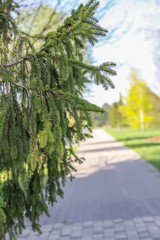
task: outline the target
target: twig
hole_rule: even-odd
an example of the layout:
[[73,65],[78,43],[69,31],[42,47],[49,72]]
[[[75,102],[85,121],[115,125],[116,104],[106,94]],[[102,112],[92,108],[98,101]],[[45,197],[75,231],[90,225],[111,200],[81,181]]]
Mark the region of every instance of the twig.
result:
[[[28,56],[31,55],[32,55],[34,59],[36,59],[36,55],[30,54],[28,54],[28,55],[14,62],[13,62],[6,64],[0,65],[3,69],[6,68],[16,65],[23,62],[23,61],[28,60]],[[38,52],[36,53],[38,54],[42,49]]]
[[[25,89],[26,93],[27,91],[28,99],[28,107],[30,108],[31,107],[31,103],[30,96],[29,92],[26,86],[19,84],[11,80],[8,81],[10,82],[16,86],[20,87],[24,89]],[[0,65],[2,68],[4,72],[5,75],[6,73],[5,66],[4,65]],[[3,79],[2,80],[3,82]]]
[[54,90],[47,90],[50,92],[55,95],[56,95],[62,99],[68,102],[76,108],[78,108],[76,105],[64,97]]
[[13,62],[6,64],[0,65],[2,68],[7,68],[18,64],[23,62],[23,61],[27,60],[27,57],[24,57],[20,59],[14,62]]
[[24,86],[15,82],[11,80],[9,80],[10,82],[14,84],[14,85],[22,88],[25,89],[29,97],[29,92],[27,88]]

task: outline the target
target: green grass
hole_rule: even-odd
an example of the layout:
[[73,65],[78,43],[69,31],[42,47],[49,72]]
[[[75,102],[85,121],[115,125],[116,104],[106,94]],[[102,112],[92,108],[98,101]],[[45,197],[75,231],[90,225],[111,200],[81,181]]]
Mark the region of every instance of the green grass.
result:
[[116,139],[121,142],[122,142],[127,146],[132,149],[136,152],[143,158],[152,164],[157,168],[160,170],[160,143],[151,141],[149,141],[146,139],[156,136],[160,136],[160,129],[154,129],[142,130],[124,129],[120,130],[110,129],[105,130]]

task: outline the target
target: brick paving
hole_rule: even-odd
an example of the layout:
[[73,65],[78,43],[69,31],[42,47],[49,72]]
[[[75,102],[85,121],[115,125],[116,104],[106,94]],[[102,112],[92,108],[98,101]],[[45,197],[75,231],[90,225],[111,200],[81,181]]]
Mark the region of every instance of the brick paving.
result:
[[93,131],[93,138],[89,139],[80,146],[79,150],[79,154],[85,157],[86,161],[81,165],[76,165],[77,170],[73,183],[68,180],[64,190],[64,199],[59,199],[53,208],[49,206],[49,210],[51,214],[50,218],[44,215],[41,217],[40,222],[42,225],[43,234],[40,235],[31,231],[29,225],[18,240],[98,240],[160,240],[160,173],[151,165],[139,157],[139,155],[119,142],[115,141],[111,136],[106,133],[101,128]]

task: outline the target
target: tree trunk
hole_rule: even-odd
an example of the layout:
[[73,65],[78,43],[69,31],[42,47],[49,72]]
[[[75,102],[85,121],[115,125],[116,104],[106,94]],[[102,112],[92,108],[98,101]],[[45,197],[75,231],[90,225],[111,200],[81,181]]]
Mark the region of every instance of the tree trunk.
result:
[[139,110],[140,122],[140,126],[143,131],[144,129],[144,114],[143,109],[141,109]]

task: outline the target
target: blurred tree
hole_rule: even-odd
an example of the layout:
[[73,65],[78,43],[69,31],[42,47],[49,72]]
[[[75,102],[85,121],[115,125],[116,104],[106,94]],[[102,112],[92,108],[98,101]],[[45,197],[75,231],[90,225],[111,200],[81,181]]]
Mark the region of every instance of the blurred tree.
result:
[[[48,34],[47,33],[55,30],[61,25],[63,21],[63,17],[64,17],[62,12],[57,12],[57,10],[47,4],[42,2],[38,7],[30,5],[24,8],[22,8],[19,14],[15,19],[20,30],[24,32],[27,35],[33,36],[31,40],[32,43],[37,50],[43,45],[42,35]],[[36,37],[35,39],[34,37],[35,35]]]
[[106,126],[109,122],[109,109],[110,107],[106,102],[102,107],[104,111],[104,113],[92,113],[91,115],[93,123],[93,125],[97,127]]
[[114,102],[111,106],[109,110],[109,125],[114,128],[119,128],[125,126],[125,122],[123,117],[120,111],[121,106],[123,106],[122,96],[120,93],[120,100],[118,102]]
[[160,45],[159,41],[160,35],[160,28],[156,28],[158,29],[153,29],[151,33],[152,40],[154,44],[152,44],[153,48],[153,58],[156,69],[155,75],[156,79],[156,81],[152,83],[152,87],[155,93],[157,93],[159,96],[160,88],[160,83],[159,85],[160,81]]
[[128,97],[124,97],[124,105],[120,107],[120,110],[122,114],[130,126],[134,128],[139,128],[143,129],[147,128],[151,125],[153,120],[152,111],[153,106],[152,105],[151,100],[151,96],[149,93],[149,89],[146,85],[146,83],[139,78],[137,73],[134,69],[131,73],[131,87],[128,93]]
[[110,108],[109,115],[109,120],[110,126],[114,128],[117,127],[117,113],[118,105],[115,101],[111,106]]
[[[47,29],[39,34],[30,35],[31,30],[26,33],[19,29],[14,19],[16,11],[19,11],[19,7],[15,1],[11,0],[0,0],[0,117],[0,218],[0,239],[4,239],[7,232],[12,239],[25,228],[25,217],[31,222],[33,230],[40,231],[39,218],[43,213],[49,214],[47,205],[56,202],[57,195],[63,197],[62,185],[64,185],[68,174],[72,179],[73,162],[82,162],[80,158],[76,155],[73,149],[73,144],[83,140],[87,137],[91,137],[92,123],[89,112],[104,112],[101,108],[84,100],[82,94],[85,88],[85,84],[92,79],[96,85],[102,85],[106,90],[114,85],[109,77],[117,73],[112,68],[116,64],[112,62],[105,62],[98,66],[93,66],[85,63],[83,54],[86,42],[90,42],[93,46],[98,41],[98,37],[106,36],[107,30],[99,26],[95,13],[99,3],[93,0],[91,0],[85,5],[81,4],[77,10],[72,10],[71,16],[66,18],[63,24],[54,31],[46,33]],[[41,42],[39,49],[35,48],[33,39]],[[47,180],[44,184],[44,175],[47,175]],[[87,133],[84,133],[83,129],[88,129]]]
[[33,7],[29,7],[21,10],[19,15],[18,15],[16,20],[19,28],[26,33],[30,34],[31,35],[45,34],[49,32],[54,30],[62,24],[63,18],[63,14],[62,12],[58,12],[50,6],[45,3],[39,6],[38,9]]
[[152,91],[149,89],[148,88],[148,93],[151,99],[152,108],[151,112],[152,112],[151,116],[152,114],[152,126],[155,127],[160,127],[160,97]]

